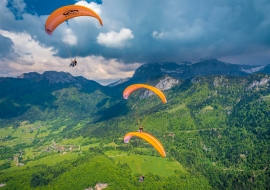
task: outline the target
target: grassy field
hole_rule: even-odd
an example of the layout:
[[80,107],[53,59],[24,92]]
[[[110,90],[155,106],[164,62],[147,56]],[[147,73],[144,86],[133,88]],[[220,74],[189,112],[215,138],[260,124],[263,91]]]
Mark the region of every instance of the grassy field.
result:
[[10,172],[15,171],[19,169],[26,169],[28,167],[33,167],[33,166],[45,164],[46,165],[51,166],[64,161],[74,159],[78,157],[79,153],[67,153],[65,154],[57,154],[45,157],[41,159],[34,161],[27,162],[24,166],[18,167],[19,166],[14,166],[8,169],[1,171],[4,172]]
[[6,161],[7,160],[0,160],[0,165],[4,164]]
[[[48,130],[48,128],[44,126],[43,125],[40,129],[40,131],[39,135],[36,136],[40,138],[41,137],[45,137],[49,135],[50,134],[50,130]],[[47,132],[42,132],[41,134],[41,131],[45,131]]]
[[106,154],[104,155],[110,156],[114,156],[119,155],[128,154],[128,152],[122,151],[108,151],[104,153]]
[[88,151],[90,147],[95,147],[99,146],[99,143],[93,143],[95,144],[85,145],[87,146],[82,146],[81,149],[83,151]]
[[25,155],[24,156],[25,158],[29,157],[30,159],[33,158],[34,155],[37,156],[41,154],[43,152],[39,151],[44,148],[42,147],[41,147],[38,149],[33,149],[33,147],[28,148],[24,149]]
[[65,128],[67,127],[65,126],[60,127],[57,131],[55,131],[51,133],[56,134],[60,132]]
[[[46,129],[48,128],[44,126],[43,125],[40,129],[36,128],[39,125],[35,124],[27,124],[26,120],[25,122],[22,122],[20,126],[16,129],[12,129],[12,127],[5,128],[1,128],[0,131],[0,137],[4,137],[10,135],[13,137],[15,137],[15,139],[9,140],[5,142],[0,142],[0,145],[3,146],[11,146],[16,144],[25,143],[31,143],[31,141],[36,135],[38,131],[46,130],[46,133],[43,133],[36,136],[40,137],[44,137],[48,135],[49,135],[50,131]],[[35,130],[34,128],[35,127]]]
[[270,99],[270,95],[266,95],[268,96],[263,96],[262,99],[266,101],[269,101]]
[[201,111],[201,112],[210,111],[214,109],[214,108],[210,106],[208,106],[204,107]]
[[140,155],[131,155],[117,156],[115,155],[120,155],[127,154],[126,152],[114,151],[107,151],[109,152],[104,153],[114,159],[116,163],[120,162],[121,163],[127,163],[130,167],[132,170],[133,174],[137,173],[144,174],[148,172],[152,172],[161,176],[169,176],[174,174],[174,170],[183,170],[183,169],[179,162],[172,162],[167,160],[169,159],[166,158],[150,156]]
[[80,123],[78,123],[77,126],[76,126],[72,129],[77,130],[83,127],[84,125]]
[[176,107],[172,109],[166,111],[166,112],[171,113],[173,113],[181,109],[185,108],[185,104],[181,104]]
[[110,143],[105,145],[105,147],[109,147],[110,146],[114,147],[121,146],[119,145],[118,145],[113,142]]
[[0,131],[0,137],[5,137],[9,135],[13,135],[12,134],[14,131],[15,130],[11,127],[7,127],[5,128],[1,128]]
[[90,140],[86,138],[83,138],[82,136],[74,139],[61,140],[63,141],[56,144],[65,145],[79,145],[86,141]]

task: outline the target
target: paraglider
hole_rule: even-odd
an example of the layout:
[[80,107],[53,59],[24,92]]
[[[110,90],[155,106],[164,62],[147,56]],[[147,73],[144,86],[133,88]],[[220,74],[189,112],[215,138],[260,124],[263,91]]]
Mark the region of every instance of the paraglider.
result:
[[47,34],[52,35],[53,31],[62,23],[72,18],[82,16],[89,16],[97,18],[102,26],[103,26],[102,21],[98,15],[92,10],[84,6],[78,5],[69,5],[60,8],[54,11],[48,18],[45,25],[45,30]]
[[158,89],[152,86],[143,84],[134,84],[136,85],[132,85],[126,88],[124,91],[123,95],[124,99],[128,99],[129,95],[134,91],[140,88],[146,88],[154,92],[160,97],[163,102],[163,103],[167,103],[167,101],[165,95]]
[[[146,88],[152,91],[158,95],[161,99],[164,102],[162,103],[167,103],[167,101],[165,95],[157,88],[149,85],[141,84],[135,84],[130,86],[129,86],[124,90],[123,95],[124,99],[128,99],[129,95],[134,91],[141,88]],[[140,127],[138,131],[139,132],[141,133],[143,129],[143,125],[144,124],[140,125],[139,117],[138,119],[138,123]]]
[[[48,18],[45,25],[45,30],[47,34],[52,35],[53,31],[62,23],[70,19],[75,17],[86,16],[94,17],[94,18],[98,19],[101,25],[102,26],[103,26],[102,21],[98,15],[92,10],[84,6],[78,5],[69,5],[60,8],[54,11]],[[77,63],[76,58],[73,60],[68,48],[67,44],[66,44],[71,60],[70,67],[72,67],[76,66]],[[80,49],[77,55],[76,56],[78,56],[80,52],[81,48]]]
[[[136,136],[141,138],[145,140],[151,144],[160,154],[162,157],[166,157],[166,154],[164,149],[161,143],[153,136],[147,133],[143,132],[143,127],[144,126],[140,125],[139,119],[138,122],[140,126],[138,132],[131,132],[125,135],[124,138],[124,142],[127,143],[128,143],[131,137]],[[163,103],[167,103],[167,101],[165,95],[158,89],[152,86],[147,85],[143,84],[134,84],[136,85],[132,85],[126,88],[123,93],[123,97],[126,99],[128,99],[129,95],[134,91],[140,88],[146,88],[154,92],[160,97],[163,102]]]
[[156,138],[149,134],[144,132],[131,132],[127,134],[124,137],[124,142],[127,143],[128,143],[130,139],[134,136],[140,137],[141,138],[148,142],[159,152],[162,157],[166,157],[166,154],[164,149],[162,145]]

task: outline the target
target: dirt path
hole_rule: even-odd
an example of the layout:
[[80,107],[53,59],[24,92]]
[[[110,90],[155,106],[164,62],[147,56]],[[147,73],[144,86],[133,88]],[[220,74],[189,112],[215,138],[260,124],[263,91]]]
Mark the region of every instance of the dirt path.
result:
[[52,159],[51,159],[54,163],[55,164],[56,164],[54,160]]

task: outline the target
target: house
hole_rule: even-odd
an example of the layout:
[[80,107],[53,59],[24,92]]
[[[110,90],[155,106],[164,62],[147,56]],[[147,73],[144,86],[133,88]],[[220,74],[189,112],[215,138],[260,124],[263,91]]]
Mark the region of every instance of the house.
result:
[[18,161],[18,157],[14,156],[13,159],[14,162],[17,162]]

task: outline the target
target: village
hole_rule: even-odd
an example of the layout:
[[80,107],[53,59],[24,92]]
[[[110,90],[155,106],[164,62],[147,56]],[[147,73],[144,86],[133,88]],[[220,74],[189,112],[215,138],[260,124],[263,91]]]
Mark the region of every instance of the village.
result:
[[[35,154],[33,154],[33,159],[38,156],[39,156],[43,153],[61,154],[61,155],[69,153],[82,153],[80,145],[57,145],[53,140],[52,143],[48,146],[44,148],[45,147],[41,147],[39,148],[37,153]],[[24,151],[20,150],[20,153],[13,156],[13,161],[16,162],[16,166],[24,166],[26,163],[27,159],[25,158],[23,158],[23,152]],[[63,139],[66,140],[67,140],[67,138]],[[29,160],[29,157],[28,158]],[[23,162],[25,163],[22,163]]]

